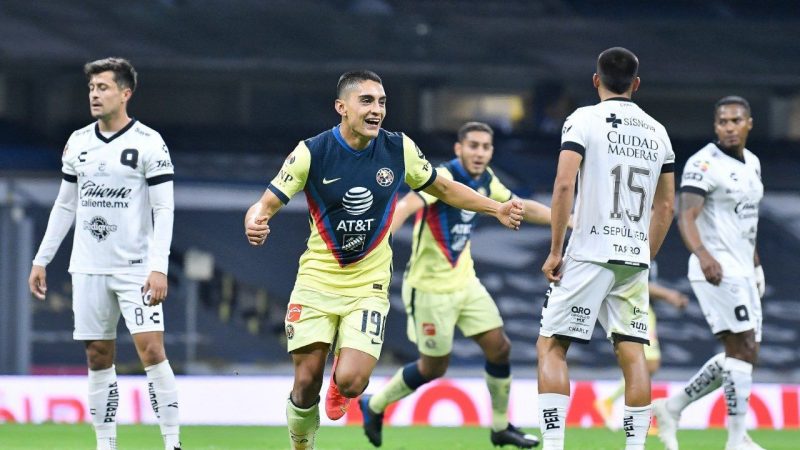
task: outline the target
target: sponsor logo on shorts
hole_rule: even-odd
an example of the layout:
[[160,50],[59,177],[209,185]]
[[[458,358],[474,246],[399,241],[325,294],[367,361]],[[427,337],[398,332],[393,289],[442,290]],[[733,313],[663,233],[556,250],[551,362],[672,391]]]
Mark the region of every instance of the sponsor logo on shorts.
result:
[[422,325],[423,335],[428,336],[434,336],[436,335],[436,331],[435,324],[431,323],[423,323]]
[[436,343],[435,340],[431,339],[427,339],[425,342],[425,346],[430,349],[434,349],[436,347]]
[[383,290],[383,288],[382,284],[374,283],[373,282],[372,288],[376,290]]
[[302,305],[296,304],[289,304],[287,308],[287,312],[286,319],[287,322],[295,322],[299,320],[301,316],[302,312]]
[[285,328],[286,335],[289,340],[293,339],[294,335],[294,329],[293,325],[289,324],[287,324]]

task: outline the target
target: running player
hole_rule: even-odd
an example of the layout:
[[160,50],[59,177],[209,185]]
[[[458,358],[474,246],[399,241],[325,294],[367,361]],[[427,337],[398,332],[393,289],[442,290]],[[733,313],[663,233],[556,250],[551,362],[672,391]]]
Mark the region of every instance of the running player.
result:
[[[639,85],[637,57],[627,49],[616,47],[602,51],[597,61],[597,72],[592,79],[602,102],[575,111],[565,122],[552,201],[552,239],[550,253],[542,269],[551,286],[544,304],[540,334],[537,344],[540,423],[545,450],[563,449],[566,412],[569,399],[569,383],[566,356],[571,341],[588,343],[598,319],[612,342],[626,381],[623,426],[626,432],[626,450],[643,450],[650,419],[650,381],[642,345],[648,343],[648,264],[660,248],[672,219],[674,195],[674,155],[665,128],[630,100]],[[574,228],[564,257],[563,248],[568,217],[573,205],[576,177],[580,179],[573,221]]]
[[290,297],[285,323],[288,346],[295,367],[294,386],[285,406],[292,449],[313,448],[319,421],[318,403],[326,357],[332,342],[336,342],[334,366],[326,399],[326,412],[331,419],[343,417],[350,399],[361,394],[366,387],[382,348],[386,315],[389,309],[388,292],[391,270],[390,228],[401,181],[418,191],[422,190],[461,208],[493,215],[507,227],[517,229],[522,215],[521,203],[513,199],[501,204],[445,177],[440,177],[411,139],[401,133],[387,132],[380,127],[386,113],[386,96],[380,77],[371,71],[346,72],[339,78],[335,108],[342,120],[339,125],[297,145],[258,202],[249,209],[245,218],[245,233],[251,245],[262,245],[270,231],[268,222],[295,193],[304,190],[309,207],[311,232],[306,252],[301,256],[296,285]]
[[[483,351],[486,358],[485,378],[492,400],[493,420],[490,438],[493,445],[511,444],[523,448],[532,448],[538,444],[538,438],[523,432],[508,422],[507,412],[511,381],[510,358],[511,343],[504,331],[502,318],[492,298],[476,276],[470,251],[471,229],[477,219],[476,214],[453,207],[426,193],[409,193],[399,203],[394,215],[392,231],[398,230],[410,215],[417,213],[412,244],[413,252],[407,268],[403,286],[403,298],[408,316],[408,337],[417,344],[420,358],[400,369],[377,394],[361,396],[360,400],[366,436],[373,445],[381,447],[383,412],[388,405],[409,395],[422,385],[444,375],[448,367],[455,327],[459,327],[465,336],[473,338]],[[461,127],[454,148],[456,158],[440,166],[437,171],[440,177],[456,180],[497,201],[508,201],[513,196],[489,167],[493,152],[493,130],[486,123],[468,122]],[[550,208],[532,200],[520,200],[524,207],[523,221],[547,225],[550,220]]]
[[137,74],[129,61],[119,58],[108,58],[87,63],[83,69],[88,79],[90,112],[97,121],[74,132],[66,144],[62,158],[63,180],[29,278],[30,291],[42,301],[47,291],[45,268],[53,258],[70,227],[75,222],[73,247],[69,269],[73,282],[74,339],[84,341],[88,363],[89,403],[91,418],[96,433],[98,450],[116,449],[116,414],[119,398],[114,361],[117,324],[122,314],[146,373],[152,406],[158,418],[166,450],[180,449],[177,388],[175,378],[164,349],[164,318],[161,303],[166,299],[168,262],[173,226],[173,168],[168,150],[159,133],[130,117],[127,112],[127,105],[136,88]]
[[714,356],[692,377],[686,387],[668,398],[654,401],[654,411],[659,423],[659,435],[668,450],[678,450],[676,432],[681,412],[688,405],[724,384],[728,410],[726,450],[757,450],[762,448],[753,442],[746,432],[746,418],[752,382],[752,370],[757,358],[762,326],[761,298],[765,290],[764,275],[756,248],[759,203],[763,195],[760,161],[745,145],[753,123],[749,102],[742,97],[731,96],[720,99],[715,106],[714,125],[717,141],[706,145],[687,161],[682,177],[679,212],[679,227],[684,243],[690,252],[688,277],[711,330],[724,346],[725,351]]

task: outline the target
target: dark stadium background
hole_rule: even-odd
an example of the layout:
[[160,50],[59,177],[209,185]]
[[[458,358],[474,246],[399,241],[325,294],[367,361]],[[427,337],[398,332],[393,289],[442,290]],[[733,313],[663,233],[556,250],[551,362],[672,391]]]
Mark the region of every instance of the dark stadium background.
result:
[[[597,101],[590,80],[598,52],[613,45],[627,46],[640,56],[642,87],[634,99],[668,128],[680,167],[687,157],[711,139],[713,104],[720,96],[737,94],[751,101],[755,126],[747,146],[761,158],[766,189],[758,244],[768,284],[764,305],[764,338],[756,381],[799,382],[797,256],[800,251],[800,62],[800,10],[793,1],[617,2],[554,0],[237,0],[149,0],[134,2],[4,0],[0,5],[0,374],[85,373],[83,349],[71,339],[72,322],[67,265],[71,234],[48,269],[48,301],[32,302],[25,281],[58,187],[61,150],[70,132],[90,122],[82,63],[106,56],[128,57],[139,71],[140,83],[129,107],[131,114],[163,134],[176,167],[176,215],[170,273],[171,295],[166,304],[167,347],[173,366],[182,374],[291,373],[284,346],[282,319],[308,228],[302,195],[272,222],[273,233],[265,248],[249,248],[240,226],[245,209],[256,200],[295,143],[339,122],[333,107],[337,77],[345,70],[368,68],[382,75],[388,96],[387,129],[407,132],[434,163],[451,158],[455,128],[469,118],[490,122],[496,130],[494,167],[515,193],[549,202],[562,120],[573,108]],[[526,225],[520,233],[508,233],[485,220],[473,239],[478,274],[498,301],[512,339],[515,375],[534,377],[535,342],[546,283],[539,270],[549,244],[549,230]],[[695,300],[683,314],[657,304],[664,368],[657,378],[680,380],[718,350]],[[407,340],[398,287],[409,250],[410,227],[396,235],[392,309],[379,371],[385,374],[416,356]],[[619,376],[610,346],[598,333],[592,345],[571,349],[573,378],[614,378]],[[674,225],[658,261],[660,282],[690,293],[685,276],[687,255]],[[454,373],[479,374],[483,363],[477,345],[460,337],[454,348]],[[214,269],[211,280],[191,280],[185,270],[198,251],[213,255]],[[138,373],[140,368],[126,331],[120,329],[118,372]]]

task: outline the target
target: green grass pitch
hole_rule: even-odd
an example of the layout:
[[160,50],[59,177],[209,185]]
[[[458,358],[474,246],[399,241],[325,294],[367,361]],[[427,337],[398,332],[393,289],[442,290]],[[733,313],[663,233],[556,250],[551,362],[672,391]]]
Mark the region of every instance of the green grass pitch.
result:
[[[181,433],[185,450],[259,450],[288,448],[288,439],[285,427],[252,427],[184,426]],[[456,450],[491,449],[488,429],[473,427],[434,428],[430,427],[386,427],[384,431],[384,444],[382,450]],[[0,424],[0,450],[90,450],[94,448],[94,435],[90,425],[58,425],[50,424],[34,425]],[[566,448],[578,450],[618,450],[624,448],[624,438],[621,432],[612,432],[605,429],[596,428],[592,429],[567,429]],[[340,450],[371,449],[360,427],[325,427],[320,430],[317,440],[317,450]],[[163,447],[157,426],[120,426],[118,432],[118,445],[120,450],[159,450]],[[682,449],[691,450],[719,449],[724,448],[726,432],[722,430],[680,431],[679,438]],[[749,433],[760,445],[771,450],[795,450],[800,448],[800,430],[769,431],[755,430]],[[656,437],[648,437],[647,449],[659,450],[663,448]]]

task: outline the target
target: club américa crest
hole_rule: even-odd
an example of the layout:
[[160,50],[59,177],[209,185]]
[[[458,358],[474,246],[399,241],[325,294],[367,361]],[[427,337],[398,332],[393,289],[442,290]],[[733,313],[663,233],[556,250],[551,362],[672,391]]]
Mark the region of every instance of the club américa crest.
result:
[[383,187],[388,187],[393,183],[394,179],[394,175],[392,170],[385,167],[378,170],[376,174],[376,180],[379,185]]

